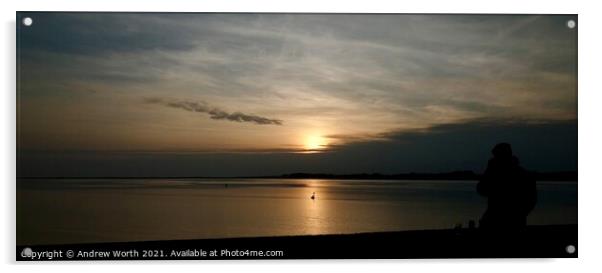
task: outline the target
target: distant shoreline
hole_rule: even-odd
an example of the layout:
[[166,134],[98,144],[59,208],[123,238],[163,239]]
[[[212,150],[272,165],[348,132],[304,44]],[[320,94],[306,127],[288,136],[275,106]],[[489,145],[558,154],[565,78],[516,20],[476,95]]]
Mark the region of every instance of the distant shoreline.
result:
[[[17,179],[328,179],[351,180],[479,180],[482,175],[471,171],[454,171],[456,172],[434,173],[416,173],[416,172],[396,174],[365,173],[349,174],[308,173],[295,173],[279,175],[259,176],[238,176],[226,177],[204,176],[109,176],[87,177],[35,177],[25,176],[17,177]],[[537,181],[576,182],[578,177],[577,171],[564,171],[560,172],[532,172]]]

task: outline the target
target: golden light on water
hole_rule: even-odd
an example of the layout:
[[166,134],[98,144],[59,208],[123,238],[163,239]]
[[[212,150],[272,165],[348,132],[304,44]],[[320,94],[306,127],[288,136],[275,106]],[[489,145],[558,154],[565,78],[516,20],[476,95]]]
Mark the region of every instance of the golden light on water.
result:
[[[323,181],[315,179],[308,179],[305,184],[306,186],[303,191],[303,195],[302,197],[305,209],[304,215],[305,219],[304,231],[309,234],[324,234],[328,232],[328,223],[326,220],[328,217],[326,208],[328,201],[323,197],[320,185]],[[315,194],[314,200],[310,197]]]

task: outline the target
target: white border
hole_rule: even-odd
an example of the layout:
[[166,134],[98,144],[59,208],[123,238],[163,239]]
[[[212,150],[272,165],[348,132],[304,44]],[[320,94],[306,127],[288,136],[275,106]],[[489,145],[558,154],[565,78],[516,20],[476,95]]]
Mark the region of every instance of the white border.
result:
[[[200,271],[241,272],[280,272],[284,270],[293,272],[330,271],[341,269],[345,272],[417,271],[438,272],[503,272],[514,271],[555,272],[592,271],[602,268],[600,261],[601,229],[599,212],[602,190],[599,172],[602,154],[600,142],[602,136],[598,117],[602,117],[600,94],[600,65],[602,61],[600,51],[602,44],[600,40],[602,11],[596,1],[527,1],[523,0],[489,1],[434,1],[430,0],[410,1],[344,1],[308,0],[295,2],[270,0],[260,1],[187,1],[183,0],[149,1],[106,0],[100,1],[28,1],[22,0],[9,3],[2,2],[2,57],[3,63],[1,76],[3,85],[0,126],[2,130],[0,145],[0,173],[4,179],[0,181],[3,187],[0,233],[2,237],[0,257],[4,267],[12,272],[36,270],[63,272],[79,272],[83,271],[104,272],[108,270],[158,272],[166,271],[177,272],[188,270]],[[579,259],[465,260],[431,260],[321,261],[317,260],[293,261],[226,261],[174,262],[85,262],[18,264],[14,262],[15,198],[15,43],[15,14],[16,10],[27,11],[170,11],[191,12],[195,11],[228,12],[351,12],[374,13],[579,13],[578,27],[579,31],[579,240]]]

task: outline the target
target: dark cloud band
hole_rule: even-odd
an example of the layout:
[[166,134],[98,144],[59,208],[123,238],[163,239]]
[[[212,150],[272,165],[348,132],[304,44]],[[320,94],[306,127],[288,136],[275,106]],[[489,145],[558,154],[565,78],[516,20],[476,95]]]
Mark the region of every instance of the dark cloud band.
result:
[[187,111],[208,114],[211,119],[220,120],[226,120],[236,122],[249,122],[261,125],[282,125],[284,121],[277,119],[273,119],[245,113],[237,112],[230,113],[210,105],[203,101],[195,101],[173,100],[158,98],[148,98],[144,100],[147,103],[163,105],[163,106],[180,109]]

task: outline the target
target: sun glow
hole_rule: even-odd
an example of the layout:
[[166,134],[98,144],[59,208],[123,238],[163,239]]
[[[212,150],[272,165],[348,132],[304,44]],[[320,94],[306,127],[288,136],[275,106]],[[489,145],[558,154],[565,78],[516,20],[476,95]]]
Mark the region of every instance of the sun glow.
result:
[[322,150],[322,149],[326,148],[327,144],[328,144],[326,138],[322,137],[318,135],[311,135],[307,137],[306,137],[304,145],[305,150],[311,151]]

